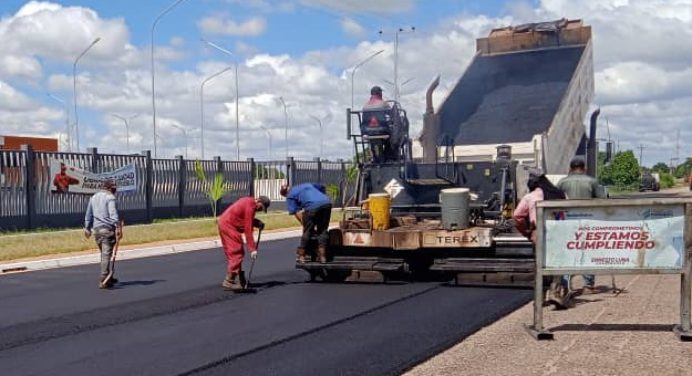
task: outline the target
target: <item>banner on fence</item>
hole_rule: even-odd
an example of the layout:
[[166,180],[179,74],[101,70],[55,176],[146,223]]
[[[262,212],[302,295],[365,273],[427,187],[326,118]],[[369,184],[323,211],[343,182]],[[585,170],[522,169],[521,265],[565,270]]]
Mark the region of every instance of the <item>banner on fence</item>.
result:
[[136,169],[134,164],[130,164],[113,171],[101,173],[93,173],[68,164],[63,161],[55,159],[51,159],[50,164],[50,174],[53,178],[51,188],[51,192],[58,193],[69,193],[92,194],[97,192],[102,188],[103,184],[106,180],[111,180],[115,181],[118,192],[132,192],[137,190],[136,177]]
[[545,267],[550,268],[666,269],[682,269],[684,243],[683,239],[684,211],[682,206],[646,208],[638,207],[600,208],[577,208],[566,210],[546,210],[547,217],[545,221]]

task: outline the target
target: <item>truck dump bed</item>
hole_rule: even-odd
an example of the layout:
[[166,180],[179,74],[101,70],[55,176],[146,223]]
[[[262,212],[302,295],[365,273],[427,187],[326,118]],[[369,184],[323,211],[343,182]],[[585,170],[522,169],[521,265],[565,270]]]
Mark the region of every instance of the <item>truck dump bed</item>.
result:
[[584,46],[578,47],[537,50],[528,52],[481,56],[476,57],[438,111],[441,125],[440,133],[454,138],[455,145],[494,144],[524,142],[530,142],[535,135],[548,131],[584,51]]
[[585,132],[582,123],[593,95],[593,68],[591,46],[591,29],[580,21],[559,20],[552,22],[523,25],[493,30],[488,37],[477,39],[477,53],[464,73],[434,114],[426,114],[424,129],[420,139],[425,160],[432,161],[437,154],[437,147],[453,139],[457,160],[494,160],[496,145],[511,144],[515,159],[524,161],[529,160],[546,168],[548,173],[563,174],[567,172],[569,160],[574,156]]

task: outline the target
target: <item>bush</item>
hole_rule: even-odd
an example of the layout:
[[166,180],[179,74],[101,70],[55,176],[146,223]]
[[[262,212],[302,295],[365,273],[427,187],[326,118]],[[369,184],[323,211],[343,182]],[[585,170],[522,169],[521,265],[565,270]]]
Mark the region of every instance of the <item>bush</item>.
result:
[[674,176],[669,173],[661,172],[660,175],[660,188],[663,189],[668,188],[672,188],[675,184]]

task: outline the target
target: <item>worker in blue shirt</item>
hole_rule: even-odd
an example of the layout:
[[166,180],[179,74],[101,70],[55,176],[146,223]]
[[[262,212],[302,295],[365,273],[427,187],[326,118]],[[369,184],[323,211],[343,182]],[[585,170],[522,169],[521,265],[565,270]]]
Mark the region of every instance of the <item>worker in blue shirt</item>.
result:
[[290,187],[286,185],[281,186],[280,194],[286,198],[288,213],[296,217],[303,227],[303,232],[299,246],[297,250],[297,262],[304,263],[305,259],[306,249],[309,241],[312,236],[316,235],[318,239],[318,243],[317,260],[321,263],[326,263],[327,261],[328,228],[330,220],[332,206],[330,198],[325,193],[326,189],[323,185],[312,183],[305,183]]

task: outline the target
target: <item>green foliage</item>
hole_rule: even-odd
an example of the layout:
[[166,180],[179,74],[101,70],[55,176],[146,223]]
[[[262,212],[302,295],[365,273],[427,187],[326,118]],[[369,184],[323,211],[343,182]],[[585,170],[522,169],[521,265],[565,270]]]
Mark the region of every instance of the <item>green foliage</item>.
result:
[[342,206],[347,206],[347,202],[357,199],[355,198],[356,186],[358,177],[359,169],[357,162],[359,157],[362,162],[363,155],[359,153],[358,157],[354,156],[351,163],[348,166],[345,171],[344,182],[344,193],[342,196]]
[[605,166],[599,171],[598,176],[601,183],[605,185],[611,185],[623,187],[630,186],[638,184],[640,175],[640,169],[636,158],[634,154],[631,150],[616,153],[611,164],[609,166]]
[[668,173],[670,172],[670,168],[663,162],[657,162],[651,169],[651,171],[655,172],[664,173]]
[[218,206],[218,202],[224,195],[230,191],[230,187],[228,183],[225,182],[222,174],[220,173],[215,174],[214,178],[211,182],[207,178],[201,162],[199,160],[195,160],[194,167],[195,173],[197,178],[203,185],[212,210],[213,217],[214,217],[216,221]]
[[268,167],[260,165],[257,165],[253,173],[255,179],[285,179],[285,174],[276,168],[274,167]]
[[673,175],[672,175],[668,172],[663,172],[663,171],[659,173],[660,175],[660,188],[662,189],[667,188],[671,188],[675,185],[675,181]]
[[677,166],[674,171],[674,177],[679,179],[682,178],[686,177],[691,171],[692,173],[692,158],[687,158],[685,162]]
[[328,184],[326,187],[326,193],[330,198],[333,202],[335,202],[339,196],[339,192],[340,190],[338,185],[331,183],[333,184]]

